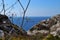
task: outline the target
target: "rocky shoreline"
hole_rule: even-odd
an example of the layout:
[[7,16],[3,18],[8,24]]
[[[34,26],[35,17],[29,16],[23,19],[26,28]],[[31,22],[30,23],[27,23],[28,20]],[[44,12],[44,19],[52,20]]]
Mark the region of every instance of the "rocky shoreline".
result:
[[[55,36],[59,36],[60,38],[60,14],[55,16],[54,16],[46,20],[44,20],[35,25],[29,30],[27,32],[25,31],[21,28],[20,28],[16,25],[12,23],[11,22],[6,15],[0,15],[0,20],[1,18],[0,23],[0,31],[1,29],[4,33],[5,38],[7,39],[7,37],[5,36],[12,37],[10,36],[16,37],[20,38],[19,37],[21,38],[22,36],[22,39],[26,39],[24,38],[25,36],[27,40],[29,39],[33,39],[32,38],[37,40],[38,37],[38,39],[42,39],[48,36],[52,36],[48,34],[52,34],[55,38]],[[6,34],[7,31],[8,34]],[[12,31],[12,29],[13,29],[13,30]],[[43,38],[41,38],[41,37],[42,37]],[[8,39],[9,39],[9,38],[8,37]]]
[[[59,15],[54,16],[46,20],[44,20],[33,26],[34,27],[29,30],[27,32],[25,31],[22,28],[19,29],[19,27],[17,25],[14,25],[13,23],[11,23],[7,16],[4,15],[0,15],[1,17],[0,18],[1,20],[0,20],[0,29],[7,32],[8,31],[9,32],[9,30],[8,29],[10,29],[11,30],[12,28],[14,28],[14,30],[16,30],[17,33],[21,34],[21,35],[29,35],[29,36],[32,36],[32,35],[43,34],[43,35],[48,35],[48,34],[51,34],[55,36],[57,35],[60,36],[60,14]],[[8,24],[10,24],[8,25]],[[1,26],[1,25],[3,25]],[[7,29],[7,28],[9,28]],[[11,29],[10,28],[11,28]],[[14,33],[13,34],[14,34]]]
[[57,15],[52,17],[46,20],[41,21],[41,22],[36,25],[32,26],[34,27],[27,31],[28,36],[29,35],[33,35],[40,34],[46,35],[51,34],[55,36],[57,35],[60,36],[60,14]]

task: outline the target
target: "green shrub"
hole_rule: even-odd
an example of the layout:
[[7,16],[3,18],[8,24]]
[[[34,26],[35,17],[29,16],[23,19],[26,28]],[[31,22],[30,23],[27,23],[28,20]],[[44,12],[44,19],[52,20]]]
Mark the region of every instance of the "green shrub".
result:
[[54,36],[50,34],[48,36],[43,39],[44,40],[54,40]]

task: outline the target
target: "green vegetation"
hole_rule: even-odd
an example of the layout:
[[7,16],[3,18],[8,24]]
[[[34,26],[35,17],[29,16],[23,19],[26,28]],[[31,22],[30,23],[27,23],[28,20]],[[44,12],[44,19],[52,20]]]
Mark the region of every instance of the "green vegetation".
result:
[[[31,36],[21,36],[15,37],[11,37],[11,40],[60,40],[60,37],[51,35],[50,33],[49,35],[45,36],[41,35]],[[2,39],[1,38],[1,40],[2,40]]]
[[60,40],[60,37],[51,35],[50,33],[48,36],[43,39],[44,40]]

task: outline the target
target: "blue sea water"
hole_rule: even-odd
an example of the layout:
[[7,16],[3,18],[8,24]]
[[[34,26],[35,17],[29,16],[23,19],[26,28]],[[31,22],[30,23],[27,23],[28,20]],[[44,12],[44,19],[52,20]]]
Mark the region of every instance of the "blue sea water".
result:
[[[43,20],[45,20],[51,17],[25,17],[23,27],[23,29],[27,31],[28,30],[32,28],[33,26],[34,25]],[[13,21],[12,22],[12,18],[10,18],[11,22],[19,26],[21,26],[22,18],[23,17],[13,17]]]

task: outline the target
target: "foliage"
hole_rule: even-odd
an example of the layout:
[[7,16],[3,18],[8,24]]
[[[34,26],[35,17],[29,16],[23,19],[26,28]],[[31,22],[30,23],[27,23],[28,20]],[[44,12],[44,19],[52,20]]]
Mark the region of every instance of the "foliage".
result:
[[48,36],[43,39],[44,40],[60,40],[60,37],[51,35],[50,33]]
[[45,38],[42,40],[54,40],[54,36],[50,34]]
[[54,36],[50,34],[46,36],[39,34],[35,35],[37,36],[21,36],[21,35],[17,37],[13,37],[12,35],[11,40],[60,40],[60,37],[58,36]]

